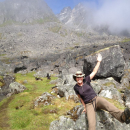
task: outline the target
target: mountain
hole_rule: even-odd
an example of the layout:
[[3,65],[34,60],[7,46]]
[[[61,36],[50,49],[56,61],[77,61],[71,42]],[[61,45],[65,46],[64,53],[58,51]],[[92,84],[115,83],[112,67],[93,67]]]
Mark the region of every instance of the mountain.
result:
[[1,19],[0,20],[0,24],[14,22],[26,23],[30,23],[37,20],[50,20],[54,21],[55,16],[50,8],[46,3],[44,0],[5,0],[4,2],[0,2],[0,15]]
[[78,29],[84,29],[88,28],[88,24],[91,18],[88,16],[91,16],[86,14],[90,13],[84,6],[82,3],[80,3],[72,10],[68,7],[64,8],[61,12],[61,13],[57,15],[58,19],[66,25],[73,28]]
[[71,16],[72,10],[70,7],[65,7],[61,12],[61,13],[57,15],[57,16],[61,22],[65,23],[69,21],[67,20],[69,20]]

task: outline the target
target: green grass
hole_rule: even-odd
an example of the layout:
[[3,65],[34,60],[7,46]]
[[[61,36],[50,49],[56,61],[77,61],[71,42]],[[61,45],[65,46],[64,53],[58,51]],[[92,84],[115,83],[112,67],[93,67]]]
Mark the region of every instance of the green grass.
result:
[[2,33],[0,33],[0,39],[2,39]]
[[51,27],[48,29],[54,33],[58,33],[60,31],[61,27],[62,26],[53,26],[55,27]]
[[83,37],[87,35],[86,34],[85,32],[77,32],[79,31],[73,33],[75,34],[79,37]]
[[0,54],[1,57],[6,56],[6,54]]
[[[6,124],[9,124],[9,128],[8,126],[7,129],[12,130],[16,130],[20,129],[25,130],[49,130],[50,123],[55,120],[59,118],[59,116],[63,115],[69,110],[75,106],[78,105],[72,101],[68,101],[64,98],[58,99],[60,98],[56,98],[52,101],[52,105],[45,106],[41,105],[37,106],[39,107],[34,107],[34,102],[37,97],[41,96],[42,93],[47,92],[51,92],[51,88],[56,84],[52,84],[48,83],[51,81],[46,78],[42,78],[42,81],[37,81],[33,75],[36,73],[34,72],[24,75],[19,73],[18,73],[15,75],[16,81],[22,84],[24,84],[27,89],[23,92],[12,96],[12,99],[9,98],[5,99],[1,102],[0,103],[0,109],[4,109],[6,114],[4,115],[8,116],[8,121],[7,119]],[[4,118],[3,115],[0,115],[0,122]],[[57,79],[57,77],[51,77],[51,80],[53,80]],[[3,105],[6,104],[5,107],[7,108],[3,108]],[[24,83],[25,80],[27,80],[27,83]],[[1,125],[0,128],[1,129],[2,129]],[[9,102],[8,104],[6,103]],[[6,122],[1,122],[4,123]]]
[[127,38],[123,39],[124,40],[120,42],[122,43],[129,42],[130,40],[130,38]]
[[[32,22],[26,23],[19,22],[11,20],[7,21],[2,24],[0,24],[0,27],[5,27],[6,26],[15,24],[16,25],[28,25],[39,24],[43,24],[47,22],[58,22],[58,19],[57,18],[53,16],[48,16],[50,17],[46,17],[42,19],[43,18],[40,19],[32,20]],[[0,37],[0,39],[1,39],[1,38]]]

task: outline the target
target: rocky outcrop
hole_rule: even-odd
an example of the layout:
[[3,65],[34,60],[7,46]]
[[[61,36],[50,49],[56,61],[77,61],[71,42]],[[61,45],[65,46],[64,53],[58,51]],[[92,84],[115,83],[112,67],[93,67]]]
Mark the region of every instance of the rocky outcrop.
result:
[[[14,82],[10,84],[9,87],[11,95],[13,94],[17,94],[22,92],[27,88],[25,86],[17,82]],[[9,95],[9,94],[8,93],[8,95]]]
[[2,86],[0,88],[0,101],[7,96],[10,92],[10,90],[9,85],[13,82],[15,81],[15,77],[12,75],[4,75],[4,77],[3,75],[1,79],[0,77],[1,81],[0,82],[2,82]]
[[65,23],[70,19],[72,10],[70,7],[65,7],[61,12],[61,13],[57,15],[57,16],[61,22]]
[[[75,106],[77,107],[72,110],[70,115],[75,115],[76,118],[67,117],[63,116],[60,117],[59,120],[53,121],[50,125],[50,129],[48,130],[62,130],[60,129],[65,130],[88,130],[88,123],[86,114],[81,114],[82,110],[83,110],[82,106]],[[126,125],[124,122],[123,124],[118,121],[115,119],[108,113],[102,110],[98,110],[96,113],[96,119],[97,121],[96,126],[96,130],[128,130],[130,127],[130,125]]]
[[36,107],[40,105],[46,106],[44,105],[50,105],[53,98],[54,100],[55,97],[47,92],[44,93],[36,99],[34,103],[34,107]]
[[[60,14],[57,15],[58,19],[65,24],[70,27],[77,29],[83,29],[87,28],[87,24],[89,23],[90,18],[87,18],[87,15],[90,13],[85,7],[82,3],[79,3],[75,8],[71,10],[71,8],[67,7],[62,10]],[[92,31],[91,29],[90,31]]]
[[87,76],[88,75],[93,71],[93,69],[95,66],[97,62],[96,59],[96,54],[99,53],[102,55],[103,59],[101,63],[100,67],[96,75],[96,77],[101,78],[113,77],[119,79],[119,81],[124,74],[124,69],[125,63],[124,59],[120,46],[116,45],[116,46],[109,47],[102,50],[99,50],[99,51],[95,53],[85,57],[84,64],[84,72]]

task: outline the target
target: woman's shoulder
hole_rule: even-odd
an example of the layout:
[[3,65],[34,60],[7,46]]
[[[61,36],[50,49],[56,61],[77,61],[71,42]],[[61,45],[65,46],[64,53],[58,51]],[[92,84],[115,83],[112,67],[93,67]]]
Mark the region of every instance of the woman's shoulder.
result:
[[89,75],[85,77],[85,82],[91,82],[90,75]]

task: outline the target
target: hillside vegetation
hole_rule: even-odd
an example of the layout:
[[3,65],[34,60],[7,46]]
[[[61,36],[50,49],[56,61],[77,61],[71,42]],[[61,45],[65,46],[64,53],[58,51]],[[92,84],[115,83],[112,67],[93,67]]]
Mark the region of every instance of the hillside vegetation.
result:
[[[52,101],[51,105],[45,106],[41,105],[37,107],[34,107],[34,103],[35,99],[43,93],[46,92],[51,92],[51,88],[56,84],[52,84],[48,83],[51,81],[45,78],[41,78],[44,80],[40,81],[35,80],[34,73],[34,72],[24,75],[20,74],[16,74],[16,82],[18,82],[24,84],[27,89],[23,92],[12,96],[6,99],[5,99],[1,102],[0,103],[0,130],[4,130],[2,129],[9,130],[15,129],[30,130],[48,130],[51,122],[54,120],[58,119],[60,115],[65,115],[66,111],[70,110],[72,108],[79,104],[77,104],[72,101],[68,101],[64,98],[58,99],[60,98],[56,98]],[[58,79],[55,77],[51,77],[51,80],[53,80]],[[27,83],[24,83],[25,79]]]

